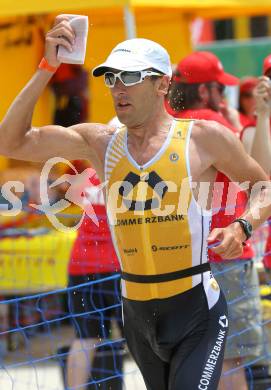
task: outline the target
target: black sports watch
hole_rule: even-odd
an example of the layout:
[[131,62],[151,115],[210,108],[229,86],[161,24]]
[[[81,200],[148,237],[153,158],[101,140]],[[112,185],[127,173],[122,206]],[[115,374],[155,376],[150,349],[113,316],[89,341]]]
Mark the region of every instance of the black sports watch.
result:
[[246,236],[246,240],[248,240],[252,235],[252,233],[253,229],[251,223],[246,220],[242,218],[238,218],[234,220],[233,223],[238,222],[239,222]]

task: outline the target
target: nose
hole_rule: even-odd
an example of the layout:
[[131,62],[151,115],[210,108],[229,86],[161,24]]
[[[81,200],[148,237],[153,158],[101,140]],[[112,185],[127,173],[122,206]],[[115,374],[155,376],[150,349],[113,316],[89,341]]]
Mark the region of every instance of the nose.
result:
[[121,89],[125,88],[125,86],[119,78],[120,77],[116,77],[116,79],[115,84],[113,88]]
[[116,80],[115,84],[113,88],[111,88],[111,92],[114,97],[117,97],[121,95],[126,93],[126,90],[127,92],[125,85],[121,82],[122,81],[118,79],[120,78],[116,78]]

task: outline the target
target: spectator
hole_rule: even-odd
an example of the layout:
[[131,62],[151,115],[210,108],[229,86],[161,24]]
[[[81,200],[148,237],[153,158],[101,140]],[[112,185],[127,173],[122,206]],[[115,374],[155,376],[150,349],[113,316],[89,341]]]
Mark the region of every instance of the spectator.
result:
[[[271,54],[265,58],[263,65],[263,76],[259,78],[259,82],[255,90],[256,106],[256,111],[257,119],[256,126],[248,126],[242,131],[241,138],[243,143],[247,151],[261,166],[270,177],[271,173],[271,134],[270,130],[271,90],[270,84],[271,72]],[[264,265],[268,273],[270,273],[271,267],[271,218],[268,219],[269,232],[265,248],[265,254],[263,258]]]
[[246,77],[241,79],[240,83],[239,96],[239,105],[240,121],[243,127],[250,125],[256,125],[255,108],[255,98],[253,93],[255,88],[257,84],[257,77]]
[[173,80],[170,91],[165,103],[169,113],[177,118],[216,120],[218,122],[229,128],[235,132],[241,131],[242,127],[239,118],[239,113],[234,109],[226,104],[224,95],[225,85],[238,85],[239,81],[236,77],[225,73],[221,63],[215,55],[209,52],[195,52],[187,57],[178,64],[173,75]]
[[[209,259],[212,264],[212,269],[225,295],[228,302],[235,301],[229,305],[229,334],[225,354],[223,370],[227,371],[237,367],[246,358],[252,355],[259,356],[262,339],[261,328],[257,325],[260,320],[260,312],[254,312],[260,305],[259,284],[257,272],[253,265],[252,259],[254,255],[251,246],[248,242],[241,258],[234,260],[224,260],[209,250]],[[202,119],[214,120],[222,124],[239,137],[239,133],[234,126],[238,125],[237,112],[229,107],[225,107],[223,92],[226,85],[237,85],[239,80],[232,75],[225,73],[219,60],[214,54],[207,52],[195,52],[183,59],[178,65],[174,74],[172,87],[166,104],[170,113],[179,118]],[[246,196],[243,192],[238,194],[235,209],[232,208],[235,203],[235,196],[230,196],[232,185],[229,180],[222,172],[218,172],[216,179],[217,183],[223,182],[222,204],[214,195],[213,209],[215,213],[212,218],[212,228],[226,226],[243,213],[246,202]],[[244,369],[240,369],[232,374],[221,378],[219,389],[247,389]],[[223,113],[227,112],[227,117],[223,116],[220,108],[223,103]],[[252,326],[251,331],[242,333],[248,326]],[[234,193],[241,189],[235,188]],[[215,209],[220,206],[219,212]],[[239,336],[235,334],[241,332]]]

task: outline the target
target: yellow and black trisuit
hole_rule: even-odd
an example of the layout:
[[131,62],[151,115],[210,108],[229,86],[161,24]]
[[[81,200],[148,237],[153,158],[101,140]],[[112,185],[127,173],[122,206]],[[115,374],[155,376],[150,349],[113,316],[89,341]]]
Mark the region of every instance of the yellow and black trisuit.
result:
[[216,389],[220,375],[227,328],[227,314],[225,300],[216,282],[211,274],[208,261],[207,238],[209,231],[211,213],[198,205],[193,195],[189,159],[189,143],[194,121],[188,120],[174,120],[163,145],[156,155],[143,166],[139,166],[129,153],[127,146],[127,129],[123,127],[116,131],[108,146],[105,161],[105,178],[108,182],[107,191],[107,209],[114,245],[121,264],[124,323],[128,345],[143,375],[148,390],[171,390]]

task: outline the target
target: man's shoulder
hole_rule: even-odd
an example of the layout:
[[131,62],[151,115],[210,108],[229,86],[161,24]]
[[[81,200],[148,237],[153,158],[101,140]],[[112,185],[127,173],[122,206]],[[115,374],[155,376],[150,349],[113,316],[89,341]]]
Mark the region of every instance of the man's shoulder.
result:
[[210,136],[214,134],[214,132],[219,133],[220,133],[224,126],[219,123],[218,122],[213,120],[198,119],[194,121],[194,125],[193,132],[194,133],[198,135],[206,135],[210,134]]
[[116,128],[110,125],[106,124],[97,123],[91,122],[93,123],[82,123],[73,127],[74,129],[82,135],[88,138],[89,139],[109,139],[115,134],[116,130]]
[[92,154],[96,156],[100,162],[104,161],[104,157],[108,146],[112,138],[117,130],[116,128],[106,124],[96,123],[83,123],[72,127],[84,140],[86,144],[90,150]]
[[204,148],[211,149],[219,144],[223,144],[226,139],[231,139],[233,135],[231,131],[227,128],[219,123],[215,121],[205,120],[195,120],[191,135],[192,140],[199,146],[203,146]]

